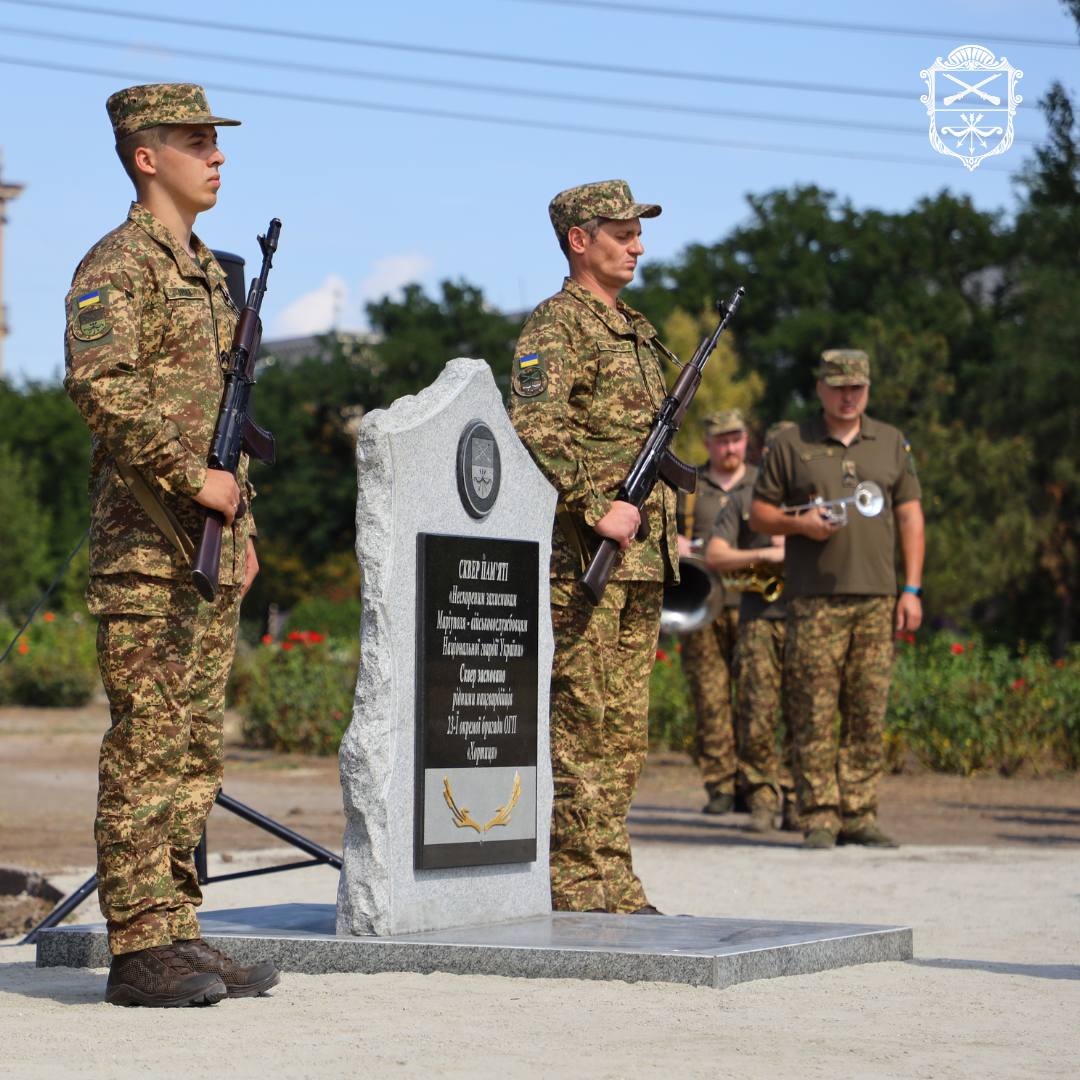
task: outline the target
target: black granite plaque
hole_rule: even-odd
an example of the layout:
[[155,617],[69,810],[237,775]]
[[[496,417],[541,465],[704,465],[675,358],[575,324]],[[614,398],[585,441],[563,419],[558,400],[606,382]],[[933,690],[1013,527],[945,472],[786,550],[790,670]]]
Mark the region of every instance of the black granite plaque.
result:
[[536,807],[539,544],[528,541],[419,534],[416,651],[417,694],[416,819],[415,865],[420,869],[534,861],[536,857]]

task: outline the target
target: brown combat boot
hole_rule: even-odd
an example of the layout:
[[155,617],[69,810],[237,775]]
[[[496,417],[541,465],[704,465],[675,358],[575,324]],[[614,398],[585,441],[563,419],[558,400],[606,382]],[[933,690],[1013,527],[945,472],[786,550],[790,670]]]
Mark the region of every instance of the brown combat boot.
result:
[[772,832],[775,827],[775,811],[769,804],[759,804],[751,808],[751,817],[749,825],[749,831],[763,834]]
[[226,996],[226,988],[222,979],[216,974],[197,971],[181,957],[174,946],[164,945],[113,956],[104,997],[108,1003],[121,1006],[178,1007],[192,1005],[215,1004]]
[[280,981],[280,971],[272,961],[262,961],[246,967],[209,945],[201,938],[176,942],[174,947],[179,954],[194,970],[219,976],[224,984],[228,998],[256,996],[275,986]]
[[706,790],[708,801],[702,810],[703,813],[713,815],[723,815],[733,811],[735,800],[733,794],[722,792],[716,785],[707,785]]
[[837,843],[843,845],[856,845],[880,848],[895,848],[899,846],[897,842],[886,834],[875,824],[871,823],[855,829],[842,829],[837,839]]

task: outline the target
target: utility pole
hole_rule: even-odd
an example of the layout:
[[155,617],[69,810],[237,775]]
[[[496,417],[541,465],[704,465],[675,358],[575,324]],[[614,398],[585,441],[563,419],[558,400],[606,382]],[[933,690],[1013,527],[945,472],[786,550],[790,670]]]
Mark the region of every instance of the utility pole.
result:
[[4,378],[4,364],[3,353],[4,341],[8,333],[7,311],[6,306],[3,302],[3,233],[6,222],[6,204],[15,199],[24,190],[24,185],[7,182],[3,178],[3,166],[2,155],[0,155],[0,379]]

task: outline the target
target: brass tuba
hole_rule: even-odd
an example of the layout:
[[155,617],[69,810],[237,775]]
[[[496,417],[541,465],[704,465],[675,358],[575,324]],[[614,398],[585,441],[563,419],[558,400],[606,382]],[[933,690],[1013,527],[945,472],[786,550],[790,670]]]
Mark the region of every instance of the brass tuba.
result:
[[723,610],[724,595],[720,580],[710,571],[701,554],[703,542],[699,540],[692,544],[692,553],[679,559],[680,581],[678,585],[669,585],[664,588],[660,631],[662,635],[684,636],[698,630],[716,620]]

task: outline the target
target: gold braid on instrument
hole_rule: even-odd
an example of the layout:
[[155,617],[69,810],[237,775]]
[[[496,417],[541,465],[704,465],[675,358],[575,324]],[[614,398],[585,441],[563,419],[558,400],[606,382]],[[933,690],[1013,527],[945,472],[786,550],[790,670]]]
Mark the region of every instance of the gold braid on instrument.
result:
[[750,565],[741,571],[722,575],[721,581],[725,588],[737,591],[759,593],[768,604],[777,600],[783,592],[784,582],[782,568],[775,564],[759,562]]

